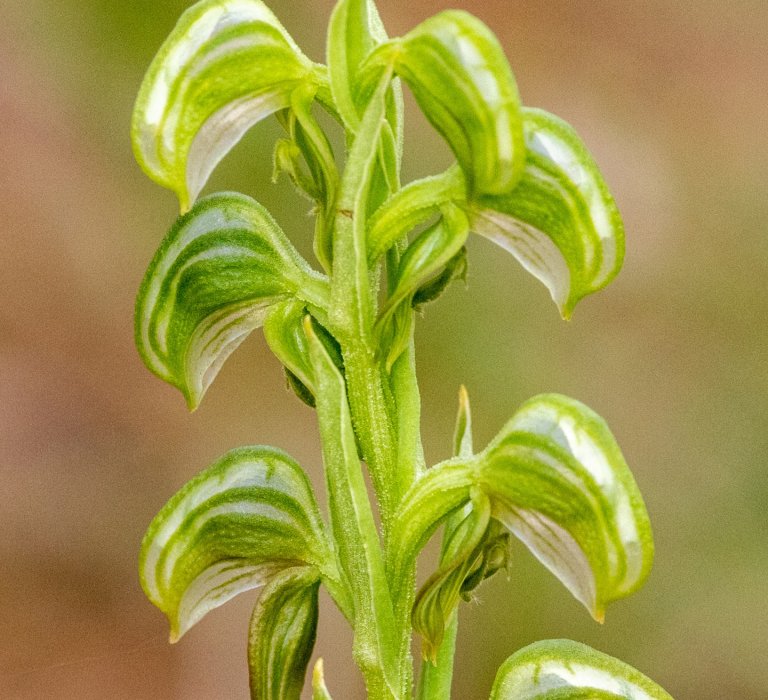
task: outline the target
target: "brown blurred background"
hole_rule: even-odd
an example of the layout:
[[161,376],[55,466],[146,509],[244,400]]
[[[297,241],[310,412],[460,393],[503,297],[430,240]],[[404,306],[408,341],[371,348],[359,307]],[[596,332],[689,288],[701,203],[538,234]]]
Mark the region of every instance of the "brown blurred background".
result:
[[[588,403],[609,421],[643,490],[655,529],[657,556],[653,574],[642,592],[610,608],[605,626],[598,626],[548,573],[518,547],[509,580],[497,576],[462,613],[455,698],[485,699],[497,666],[514,650],[539,638],[571,637],[621,657],[660,681],[679,700],[768,699],[768,293],[768,130],[768,4],[765,0],[595,1],[461,0],[453,4],[476,13],[496,30],[508,52],[525,102],[551,110],[574,124],[598,159],[626,220],[628,250],[624,272],[608,290],[583,302],[571,323],[561,322],[544,289],[503,252],[480,240],[471,240],[469,287],[457,286],[426,314],[417,333],[426,447],[431,461],[448,454],[457,386],[465,382],[472,396],[478,445],[483,445],[522,401],[541,390],[568,393]],[[278,365],[257,332],[228,363],[196,415],[187,414],[181,396],[144,370],[132,345],[132,306],[145,267],[176,212],[174,197],[145,178],[132,159],[128,135],[132,103],[146,66],[188,1],[178,0],[5,0],[0,35],[0,218],[2,229],[0,339],[0,698],[233,699],[248,697],[244,649],[251,594],[215,611],[176,646],[167,646],[165,621],[139,590],[135,563],[140,539],[153,514],[186,480],[228,448],[251,443],[275,444],[293,453],[321,484],[318,443],[313,414],[285,391]],[[242,189],[264,201],[303,250],[309,249],[310,224],[286,185],[268,185],[274,124],[257,127],[217,171],[208,189]],[[340,616],[325,604],[318,650],[325,657],[329,685],[337,700],[364,697]],[[313,59],[321,60],[330,1],[274,0],[273,7]],[[449,160],[445,147],[412,108],[406,147],[409,177],[436,171]],[[445,6],[442,0],[380,1],[390,33],[398,34]]]

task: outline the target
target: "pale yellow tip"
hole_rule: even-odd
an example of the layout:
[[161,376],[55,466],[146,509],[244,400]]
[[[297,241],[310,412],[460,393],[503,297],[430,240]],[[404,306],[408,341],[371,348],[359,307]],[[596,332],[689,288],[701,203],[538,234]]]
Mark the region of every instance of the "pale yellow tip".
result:
[[315,664],[313,671],[313,684],[316,685],[324,684],[324,663],[323,658],[318,658]]

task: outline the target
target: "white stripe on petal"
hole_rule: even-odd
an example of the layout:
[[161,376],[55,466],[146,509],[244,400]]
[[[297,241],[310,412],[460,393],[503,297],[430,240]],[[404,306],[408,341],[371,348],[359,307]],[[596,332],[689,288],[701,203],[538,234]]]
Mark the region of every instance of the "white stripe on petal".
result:
[[534,511],[497,505],[493,516],[501,522],[526,545],[536,558],[560,580],[577,600],[582,603],[596,618],[602,617],[602,611],[597,610],[595,578],[588,560],[581,548],[569,532],[554,521]]
[[185,591],[178,606],[172,637],[172,641],[176,641],[209,612],[241,593],[263,586],[277,572],[284,568],[284,564],[279,565],[269,562],[260,565],[231,563],[227,561],[218,563],[206,570],[193,581]]
[[192,143],[187,158],[186,178],[189,201],[194,201],[216,166],[253,124],[288,106],[290,97],[283,91],[243,97],[233,101],[212,115],[199,130]]
[[509,657],[499,670],[491,695],[491,700],[547,700],[551,698],[565,699],[572,696],[569,690],[577,697],[591,697],[590,691],[625,700],[672,700],[668,693],[655,683],[633,668],[618,660],[582,644],[565,640],[550,640],[531,644]]
[[489,209],[483,209],[475,212],[472,228],[474,232],[484,236],[512,254],[526,270],[542,282],[548,289],[556,305],[562,310],[567,302],[570,292],[571,276],[565,258],[549,236],[536,228],[503,213]]

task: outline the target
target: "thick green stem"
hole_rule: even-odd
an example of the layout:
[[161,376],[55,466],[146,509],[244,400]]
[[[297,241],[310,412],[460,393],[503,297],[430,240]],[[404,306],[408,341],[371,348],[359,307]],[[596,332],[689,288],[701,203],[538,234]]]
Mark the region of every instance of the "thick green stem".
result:
[[[420,403],[415,374],[412,337],[406,351],[388,374],[373,330],[376,312],[376,282],[369,267],[367,234],[370,190],[381,151],[378,147],[386,122],[386,95],[392,72],[386,71],[365,110],[350,149],[342,181],[333,238],[332,304],[329,321],[342,348],[347,393],[356,437],[363,456],[368,465],[378,500],[386,543],[391,522],[401,498],[423,467],[419,425]],[[398,699],[411,698],[413,670],[410,650],[411,632],[410,615],[414,594],[414,569],[407,573],[412,583],[403,587],[407,600],[392,601],[388,582],[383,583],[392,615],[392,652]],[[367,679],[372,673],[360,664]],[[380,581],[372,579],[371,584],[376,589]],[[374,619],[373,624],[381,625],[382,621]],[[375,682],[369,684],[369,695]]]
[[[406,492],[417,476],[423,472],[425,464],[421,440],[420,421],[421,402],[416,374],[414,337],[411,331],[406,349],[395,362],[392,368],[390,379],[396,410],[398,438],[397,445],[397,469],[401,494]],[[410,617],[415,597],[415,562],[406,573],[408,580],[404,585],[398,587],[401,592],[398,599],[393,599],[396,626],[400,634],[398,655],[402,672],[410,678],[413,674],[413,661],[411,653],[412,626]],[[390,294],[396,285],[396,273],[401,253],[407,242],[401,241],[387,252],[387,283]]]
[[350,149],[342,181],[334,234],[331,323],[335,334],[342,346],[350,405],[355,429],[363,456],[369,467],[379,502],[385,533],[400,495],[396,475],[396,426],[393,419],[393,405],[388,393],[387,379],[376,351],[373,333],[375,314],[375,285],[369,275],[366,237],[368,193],[378,154],[377,148],[386,116],[386,92],[392,75],[388,71],[383,77],[364,114],[358,131]]
[[[333,236],[332,301],[329,322],[341,345],[344,362],[343,405],[350,410],[346,416],[331,415],[327,431],[333,430],[334,421],[345,420],[349,426],[344,458],[347,464],[356,463],[355,477],[344,483],[329,476],[330,497],[337,502],[350,497],[354,507],[336,517],[339,538],[350,537],[341,531],[352,526],[350,521],[340,519],[364,516],[357,543],[351,543],[359,561],[350,561],[348,567],[355,605],[355,657],[366,679],[369,697],[405,699],[410,696],[412,668],[403,662],[403,627],[400,620],[395,620],[389,586],[384,568],[381,545],[375,530],[371,508],[357,457],[357,443],[368,466],[379,502],[385,534],[400,497],[400,485],[397,478],[397,449],[395,408],[390,386],[374,341],[373,328],[375,317],[375,284],[368,275],[366,234],[368,194],[378,152],[377,148],[385,118],[385,96],[390,76],[385,75],[371,100],[350,150],[342,182]],[[326,400],[323,387],[318,387],[318,412],[321,417]],[[324,431],[323,442],[334,439]],[[344,550],[342,559],[351,555]],[[347,488],[350,494],[339,493]]]
[[364,674],[369,697],[376,700],[400,700],[402,693],[400,675],[395,655],[397,637],[381,547],[357,452],[344,381],[307,321],[305,327],[310,345],[310,353],[317,383],[317,409],[323,449],[333,535],[338,547],[339,565],[346,575],[353,601],[354,613],[354,658]]

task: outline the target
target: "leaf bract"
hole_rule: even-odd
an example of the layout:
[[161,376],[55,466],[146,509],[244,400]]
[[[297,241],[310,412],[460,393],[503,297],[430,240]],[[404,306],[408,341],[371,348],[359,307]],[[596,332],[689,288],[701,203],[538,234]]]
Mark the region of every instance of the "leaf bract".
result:
[[331,90],[338,109],[345,123],[351,131],[355,131],[360,124],[360,111],[358,101],[360,87],[357,74],[362,64],[376,46],[387,40],[387,35],[375,4],[370,0],[341,0],[335,6],[329,23],[328,54],[329,75]]

